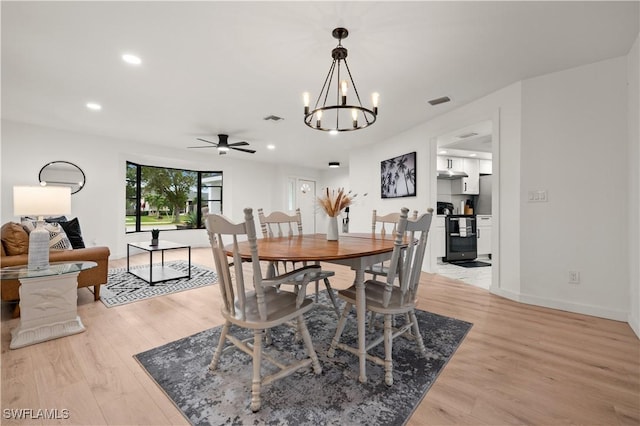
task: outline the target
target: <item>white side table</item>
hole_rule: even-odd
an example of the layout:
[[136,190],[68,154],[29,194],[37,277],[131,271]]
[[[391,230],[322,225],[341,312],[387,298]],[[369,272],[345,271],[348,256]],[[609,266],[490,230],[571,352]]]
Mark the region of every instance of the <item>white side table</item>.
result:
[[12,340],[9,348],[14,349],[49,340],[82,332],[86,329],[77,313],[77,277],[80,272],[97,266],[96,262],[87,261],[85,262],[65,262],[51,263],[47,269],[39,270],[28,270],[26,266],[9,267],[0,269],[0,279],[18,279],[21,284],[19,291],[20,295],[20,308],[21,314],[19,326],[12,330]]

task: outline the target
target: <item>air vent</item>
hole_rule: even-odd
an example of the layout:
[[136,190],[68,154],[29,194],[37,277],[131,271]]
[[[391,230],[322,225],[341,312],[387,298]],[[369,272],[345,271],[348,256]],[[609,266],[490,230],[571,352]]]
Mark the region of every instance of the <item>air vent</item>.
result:
[[435,99],[430,100],[427,102],[433,106],[444,103],[448,102],[452,99],[446,96]]
[[273,121],[275,122],[280,121],[285,119],[283,118],[278,116],[272,115],[270,115],[263,118],[265,119],[263,120],[268,121]]
[[478,133],[474,132],[470,132],[468,133],[462,134],[458,136],[459,139],[463,139],[478,135]]

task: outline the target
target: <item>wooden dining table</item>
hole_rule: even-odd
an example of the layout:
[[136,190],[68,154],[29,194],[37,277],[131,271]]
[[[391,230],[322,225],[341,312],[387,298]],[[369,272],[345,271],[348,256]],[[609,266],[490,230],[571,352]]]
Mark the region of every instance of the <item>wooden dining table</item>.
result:
[[[365,290],[364,271],[368,266],[391,259],[394,245],[394,235],[382,236],[378,234],[368,233],[351,233],[347,235],[340,235],[338,241],[328,241],[325,234],[308,234],[289,237],[265,238],[257,240],[258,255],[260,260],[273,262],[282,261],[307,262],[325,262],[349,266],[355,273],[357,323],[358,335],[359,379],[362,383],[367,381],[366,373],[365,326],[366,309],[365,302]],[[239,253],[242,259],[251,260],[249,241],[238,243]],[[232,244],[226,247],[228,255],[232,255]]]

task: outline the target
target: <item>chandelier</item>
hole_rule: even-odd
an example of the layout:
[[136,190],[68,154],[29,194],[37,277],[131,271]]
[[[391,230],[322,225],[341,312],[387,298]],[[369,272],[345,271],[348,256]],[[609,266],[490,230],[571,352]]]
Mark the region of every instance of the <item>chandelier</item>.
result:
[[[378,103],[379,97],[378,93],[372,93],[372,109],[364,108],[347,62],[347,49],[342,46],[342,40],[348,36],[348,30],[344,28],[337,28],[332,31],[332,36],[338,40],[338,45],[332,51],[333,60],[326,78],[312,110],[310,108],[308,91],[303,94],[304,102],[304,121],[307,126],[316,130],[327,131],[333,134],[340,132],[358,130],[367,127],[375,122],[378,114]],[[330,97],[331,88],[334,82],[335,75],[335,105],[327,105],[327,101]],[[351,96],[350,100],[354,104],[348,104],[346,96],[350,85],[355,96]],[[354,98],[358,102],[353,102]]]

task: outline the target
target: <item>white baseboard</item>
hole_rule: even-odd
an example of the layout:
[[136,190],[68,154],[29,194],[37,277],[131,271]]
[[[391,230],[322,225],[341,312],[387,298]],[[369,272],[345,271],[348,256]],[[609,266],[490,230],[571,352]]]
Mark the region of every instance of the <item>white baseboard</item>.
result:
[[[491,293],[516,301],[523,303],[576,313],[619,321],[628,322],[630,318],[629,313],[625,311],[613,310],[591,305],[587,305],[558,300],[544,298],[510,291],[491,286],[490,291]],[[632,329],[635,327],[629,322]],[[638,333],[637,329],[634,329],[634,332]],[[638,323],[636,320],[636,327]]]
[[628,317],[628,323],[636,335],[640,340],[640,318],[636,317],[635,317],[630,313]]

